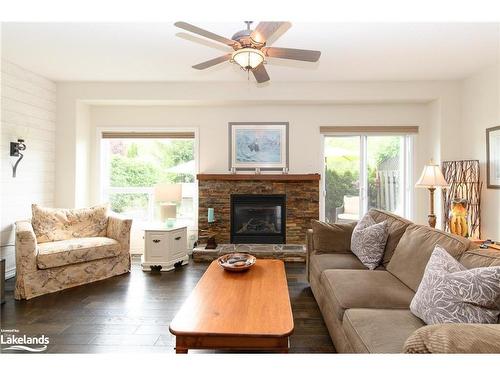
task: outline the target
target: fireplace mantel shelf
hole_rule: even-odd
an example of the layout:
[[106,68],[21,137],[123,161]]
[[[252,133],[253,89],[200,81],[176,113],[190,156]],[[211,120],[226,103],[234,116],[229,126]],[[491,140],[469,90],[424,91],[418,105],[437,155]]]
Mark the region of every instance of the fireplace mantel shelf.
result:
[[286,182],[309,181],[320,181],[320,174],[198,174],[197,177],[198,180],[211,180],[234,181],[273,181]]

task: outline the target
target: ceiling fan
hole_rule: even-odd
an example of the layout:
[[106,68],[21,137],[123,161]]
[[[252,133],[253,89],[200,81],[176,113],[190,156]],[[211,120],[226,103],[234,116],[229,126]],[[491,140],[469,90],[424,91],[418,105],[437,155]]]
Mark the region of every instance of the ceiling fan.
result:
[[260,22],[254,30],[251,29],[252,21],[245,21],[247,28],[237,32],[229,39],[185,22],[176,22],[174,25],[180,28],[224,44],[232,48],[233,52],[198,64],[193,66],[194,69],[202,70],[226,61],[237,63],[240,67],[246,71],[251,71],[255,77],[258,83],[269,81],[270,78],[264,66],[267,57],[287,59],[311,62],[317,62],[322,52],[312,50],[272,47],[267,46],[267,41],[271,39],[273,36],[277,36],[279,31],[283,30],[286,26],[290,26],[290,22]]

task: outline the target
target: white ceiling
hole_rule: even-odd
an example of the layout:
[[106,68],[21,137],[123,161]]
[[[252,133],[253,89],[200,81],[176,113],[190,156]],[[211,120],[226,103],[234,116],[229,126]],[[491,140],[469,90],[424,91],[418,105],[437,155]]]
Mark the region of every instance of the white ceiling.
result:
[[[418,24],[328,23],[292,23],[292,27],[272,45],[276,46],[322,50],[322,55],[318,64],[269,58],[267,68],[272,81],[328,81],[401,80],[452,80],[466,77],[487,66],[494,64],[499,58],[499,24],[446,23],[438,24],[422,23]],[[169,23],[2,23],[2,57],[55,81],[246,81],[247,74],[228,62],[203,71],[193,70],[191,65],[222,55],[229,47],[198,37],[194,37]],[[214,23],[192,22],[198,26],[227,37],[244,27],[243,22],[227,23]]]

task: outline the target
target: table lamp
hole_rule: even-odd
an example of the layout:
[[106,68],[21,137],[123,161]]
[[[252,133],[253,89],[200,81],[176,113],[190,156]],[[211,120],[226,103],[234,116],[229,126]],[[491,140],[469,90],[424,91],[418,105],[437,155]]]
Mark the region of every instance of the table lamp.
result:
[[173,227],[177,216],[177,203],[182,200],[182,185],[180,184],[162,183],[155,186],[155,200],[160,203],[160,220],[166,224],[168,228]]
[[429,164],[425,166],[420,177],[415,186],[418,188],[427,188],[430,193],[430,212],[428,216],[428,223],[430,227],[435,228],[436,224],[436,217],[434,211],[434,192],[438,186],[439,187],[445,188],[449,186],[442,173],[438,164],[434,164],[432,158]]

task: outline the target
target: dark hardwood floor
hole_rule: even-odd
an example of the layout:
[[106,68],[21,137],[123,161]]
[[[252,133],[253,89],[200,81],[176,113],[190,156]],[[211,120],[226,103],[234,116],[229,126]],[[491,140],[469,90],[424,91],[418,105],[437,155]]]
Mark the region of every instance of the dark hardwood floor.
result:
[[[43,296],[27,301],[15,301],[13,296],[14,278],[6,281],[6,303],[1,306],[1,329],[18,329],[17,335],[44,335],[50,338],[47,353],[150,352],[174,353],[175,338],[169,332],[168,327],[175,314],[203,274],[208,264],[193,263],[171,272],[149,273],[141,271],[138,258],[134,258],[131,273],[102,281]],[[305,277],[305,264],[287,263],[286,268],[289,290],[294,317],[295,329],[290,341],[290,353],[331,353],[335,351],[320,312]]]

